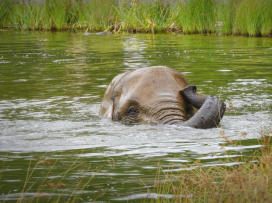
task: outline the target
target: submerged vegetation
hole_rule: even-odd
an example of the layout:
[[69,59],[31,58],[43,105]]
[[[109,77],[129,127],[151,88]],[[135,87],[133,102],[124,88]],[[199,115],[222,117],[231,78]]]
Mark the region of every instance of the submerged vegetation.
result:
[[159,0],[155,1],[109,0],[44,0],[42,4],[31,0],[19,2],[15,0],[2,0],[0,4],[0,28],[10,27],[16,30],[73,30],[84,29],[90,31],[100,31],[104,30],[116,32],[122,31],[152,33],[172,31],[186,33],[212,33],[228,35],[267,36],[272,36],[272,0],[187,0],[167,1]]

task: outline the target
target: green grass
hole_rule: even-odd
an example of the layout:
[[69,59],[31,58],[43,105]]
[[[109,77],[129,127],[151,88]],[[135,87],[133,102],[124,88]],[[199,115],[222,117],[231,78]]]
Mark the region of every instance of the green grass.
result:
[[271,11],[272,7],[272,1],[268,0],[258,0],[260,1],[252,0],[243,0],[238,6],[237,8],[236,15],[234,23],[234,28],[233,33],[236,34],[246,35],[253,36],[262,36],[271,35],[272,27],[272,15]]
[[219,2],[218,7],[218,21],[222,22],[221,23],[221,25],[219,25],[222,33],[228,35],[233,33],[233,30],[235,17],[237,5],[239,5],[241,1],[242,0],[230,0],[226,2]]
[[214,33],[215,31],[216,18],[217,6],[217,1],[213,0],[197,0],[199,1],[191,0],[187,0],[179,2],[178,6],[180,7],[179,14],[177,20],[177,25],[182,29],[184,33]]
[[118,0],[113,1],[105,0],[92,0],[88,3],[83,3],[79,0],[72,1],[68,0],[45,0],[43,4],[34,3],[30,3],[18,4],[15,1],[7,6],[7,3],[1,4],[1,10],[9,8],[2,20],[0,19],[2,23],[2,27],[11,26],[17,30],[59,30],[80,29],[84,29],[88,28],[96,30],[104,30],[109,28],[115,23],[116,17],[114,6]]
[[4,0],[0,1],[0,28],[5,26],[9,23],[6,22],[10,11],[12,7],[15,3],[15,0]]
[[272,36],[272,0],[266,0],[179,0],[175,3],[166,3],[162,0],[158,0],[153,2],[147,1],[137,1],[132,5],[130,0],[118,1],[120,0],[91,0],[87,1],[77,0],[45,0],[43,4],[31,3],[18,4],[16,0],[2,0],[0,3],[0,28],[11,27],[16,30],[84,30],[101,31],[105,30],[117,32],[123,31],[134,32],[153,33],[173,31],[187,33],[210,33],[230,35],[263,36]]
[[161,1],[157,1],[153,3],[148,2],[144,3],[131,5],[129,4],[124,4],[120,7],[115,7],[116,11],[119,15],[121,20],[120,25],[120,30],[125,30],[131,32],[145,32],[154,33],[166,31],[172,26],[176,19],[178,15],[178,10],[169,4],[165,4]]

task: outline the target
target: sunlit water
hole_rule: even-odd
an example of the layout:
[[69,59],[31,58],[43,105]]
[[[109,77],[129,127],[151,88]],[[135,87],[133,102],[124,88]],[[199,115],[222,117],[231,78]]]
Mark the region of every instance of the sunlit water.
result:
[[[230,165],[241,164],[237,162],[222,162],[225,158],[250,155],[256,149],[261,147],[261,131],[267,132],[271,131],[272,55],[272,39],[239,37],[182,35],[176,34],[159,34],[155,35],[143,34],[124,34],[101,36],[93,35],[85,36],[81,33],[14,32],[0,31],[0,166],[0,201],[16,201],[20,195],[26,200],[36,197],[47,202],[51,195],[51,201],[61,195],[64,202],[78,194],[77,202],[97,201],[102,202],[136,202],[147,196],[148,188],[152,191],[158,167],[168,170],[179,171],[187,163],[200,159],[205,166],[221,164]],[[223,99],[229,108],[222,121],[222,125],[217,128],[204,130],[173,126],[154,126],[145,124],[128,125],[99,118],[98,114],[100,103],[107,86],[114,76],[125,71],[132,70],[153,65],[165,65],[183,72],[190,83],[198,86],[198,92],[214,95]],[[32,174],[31,171],[40,160],[49,159],[51,164],[40,162]],[[49,183],[57,184],[59,182],[66,184],[58,187],[50,187]],[[221,130],[234,144],[229,143],[220,133]],[[149,197],[156,198],[157,194],[151,193]],[[94,175],[92,181],[86,182]],[[234,107],[229,106],[230,101]],[[28,181],[27,174],[31,177]]]

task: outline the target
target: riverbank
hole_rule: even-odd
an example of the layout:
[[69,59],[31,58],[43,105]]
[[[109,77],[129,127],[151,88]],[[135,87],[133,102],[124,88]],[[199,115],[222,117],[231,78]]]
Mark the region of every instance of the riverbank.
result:
[[[173,162],[168,169],[158,163],[157,173],[156,178],[145,183],[143,178],[139,179],[141,194],[138,194],[140,202],[241,202],[271,202],[272,198],[272,188],[268,186],[272,185],[272,159],[271,136],[272,131],[261,133],[262,137],[259,141],[262,147],[255,150],[251,156],[245,156],[242,154],[234,156],[225,151],[225,157],[228,156],[229,158],[218,159],[217,163],[211,165],[207,165],[204,160],[199,159],[193,163],[184,163],[181,169],[174,169],[176,163]],[[121,164],[115,162],[115,159],[111,158],[104,161],[104,164],[94,169],[86,162],[80,162],[79,158],[68,163],[63,163],[62,157],[45,158],[46,153],[41,156],[38,162],[29,162],[26,174],[22,174],[26,179],[22,189],[18,192],[19,196],[16,202],[37,202],[41,201],[54,202],[61,202],[65,201],[74,202],[90,201],[94,202],[103,199],[104,195],[111,192],[112,186],[110,189],[111,182],[109,179],[99,192],[96,186],[103,173],[107,172],[114,173],[116,165]],[[226,138],[226,143],[221,145],[222,149],[232,144],[233,148],[239,147],[240,141],[232,141]],[[6,167],[4,161],[1,166],[0,180],[4,177]],[[82,177],[72,181],[68,177],[80,173],[84,175]],[[116,198],[115,201],[125,202],[130,198]],[[40,173],[42,169],[46,172],[42,177]],[[9,202],[10,198],[8,194],[5,198]],[[224,137],[223,130],[219,133]],[[84,150],[82,150],[80,155],[84,155]],[[59,174],[54,176],[51,174]],[[211,156],[217,156],[216,154]]]
[[[261,132],[263,139],[259,141],[264,145],[260,150],[255,151],[253,155],[248,157],[244,157],[241,155],[234,156],[229,155],[229,160],[232,164],[228,164],[224,161],[213,166],[202,165],[201,160],[197,160],[195,163],[187,165],[179,171],[175,172],[169,168],[169,170],[163,170],[159,166],[154,191],[148,190],[151,194],[156,194],[156,198],[150,202],[271,202],[272,198],[272,191],[270,186],[272,182],[272,167],[271,132],[269,133]],[[234,143],[229,140],[225,140],[234,146],[240,145],[238,142]],[[221,130],[222,137],[224,132]]]
[[11,28],[15,30],[29,30],[52,31],[74,30],[99,31],[107,30],[116,33],[125,31],[135,33],[135,32],[148,33],[173,32],[180,32],[185,34],[198,33],[204,34],[211,33],[222,35],[235,35],[272,37],[272,1],[266,0],[231,0],[227,1],[221,0],[209,0],[205,1],[201,0],[189,1],[191,0],[169,2],[167,1],[156,1],[152,2],[148,1],[137,2],[132,4],[130,0],[122,1],[114,0],[110,1],[106,0],[95,0],[85,1],[77,0],[73,1],[69,0],[46,0],[43,4],[39,3],[23,3],[19,4],[14,0],[3,0],[0,4],[0,28]]

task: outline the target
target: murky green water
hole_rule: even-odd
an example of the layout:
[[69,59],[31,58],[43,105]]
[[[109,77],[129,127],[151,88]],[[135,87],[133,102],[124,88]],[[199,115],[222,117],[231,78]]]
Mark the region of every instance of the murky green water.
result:
[[[0,31],[0,169],[0,201],[15,201],[21,195],[24,200],[39,198],[39,202],[52,201],[62,195],[62,201],[67,201],[77,195],[77,202],[123,202],[139,202],[141,198],[145,198],[149,187],[151,192],[159,165],[165,170],[178,171],[186,163],[199,159],[207,166],[221,164],[219,158],[223,159],[233,156],[247,156],[260,146],[260,131],[271,131],[272,55],[272,38],[259,38],[182,35],[167,34],[149,35],[134,35],[126,34],[102,36],[93,35],[85,36],[79,33],[14,32]],[[169,66],[183,72],[190,83],[197,85],[199,92],[214,95],[223,99],[227,105],[232,102],[235,108],[226,112],[220,128],[203,130],[172,126],[126,125],[104,119],[98,117],[99,106],[107,86],[114,76],[122,72],[152,65],[162,65]],[[220,134],[221,129],[232,140],[240,140],[237,145],[228,144]],[[225,165],[240,164],[236,162],[230,162]],[[154,193],[148,197],[157,197]],[[93,180],[88,181],[94,175]]]

